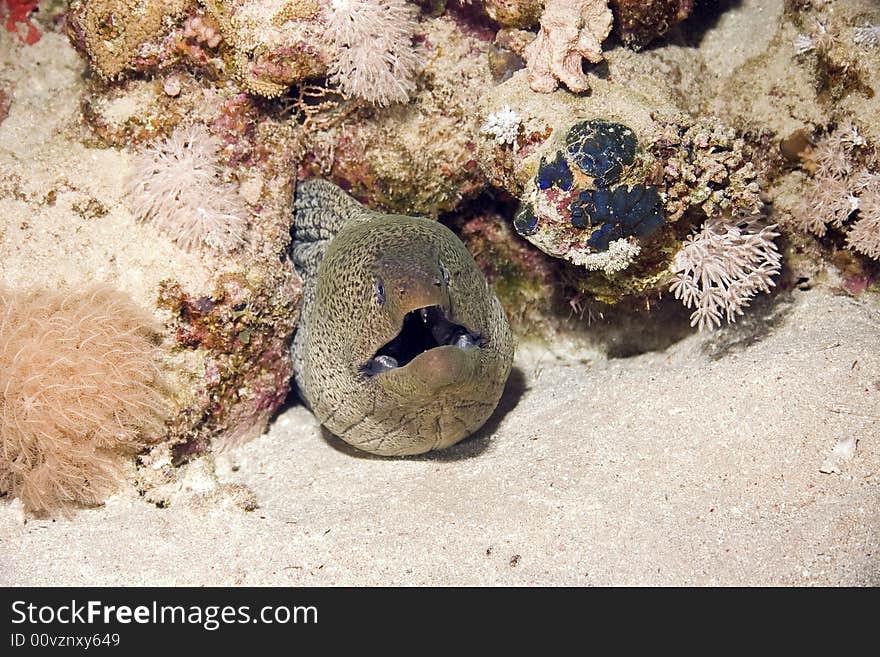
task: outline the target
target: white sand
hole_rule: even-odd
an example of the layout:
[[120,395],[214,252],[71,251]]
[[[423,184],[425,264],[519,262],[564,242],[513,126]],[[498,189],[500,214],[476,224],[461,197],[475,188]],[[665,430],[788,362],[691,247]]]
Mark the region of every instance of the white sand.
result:
[[[589,364],[522,357],[506,401],[508,412],[485,433],[451,450],[421,458],[391,460],[359,456],[334,439],[323,438],[310,413],[292,406],[274,423],[269,434],[216,458],[220,481],[245,483],[258,497],[259,509],[247,513],[215,497],[183,494],[171,508],[158,509],[130,491],[111,500],[105,508],[77,512],[72,520],[22,522],[18,505],[0,501],[0,584],[210,584],[515,584],[713,584],[880,585],[880,312],[877,307],[815,289],[759,307],[745,323],[709,336],[690,336],[662,352]],[[836,474],[818,472],[840,439],[859,439],[852,460],[840,459]],[[207,458],[192,468],[191,487],[211,487]]]

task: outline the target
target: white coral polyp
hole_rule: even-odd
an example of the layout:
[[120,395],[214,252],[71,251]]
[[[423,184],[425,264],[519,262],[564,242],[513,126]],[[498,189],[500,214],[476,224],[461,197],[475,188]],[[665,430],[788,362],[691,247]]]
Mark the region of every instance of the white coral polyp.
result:
[[147,148],[137,156],[127,192],[133,213],[139,221],[150,221],[182,247],[189,250],[206,247],[225,253],[233,251],[245,243],[248,211],[242,199],[234,187],[221,179],[221,168],[218,161],[218,144],[203,125],[193,125],[185,128],[179,128],[170,136]]
[[413,7],[403,0],[332,0],[326,37],[335,44],[337,51],[329,72],[331,80],[346,97],[357,97],[379,106],[407,101],[415,89],[415,78],[421,62],[411,42],[417,26]]
[[773,279],[781,269],[781,256],[773,240],[778,236],[774,226],[759,227],[755,221],[739,221],[722,218],[708,218],[698,233],[689,236],[673,260],[671,268],[675,275],[669,291],[687,307],[695,309],[691,316],[691,326],[698,326],[699,330],[720,326],[723,319],[733,323],[756,294],[769,291],[775,284]]
[[500,111],[488,115],[481,128],[481,133],[490,135],[499,145],[513,145],[516,143],[522,121],[522,117],[512,110],[509,105],[505,105]]
[[631,265],[641,252],[641,248],[638,243],[632,242],[625,238],[611,241],[607,250],[598,252],[583,253],[575,252],[571,254],[570,259],[573,264],[582,266],[591,271],[602,271],[607,276],[611,276],[626,269]]

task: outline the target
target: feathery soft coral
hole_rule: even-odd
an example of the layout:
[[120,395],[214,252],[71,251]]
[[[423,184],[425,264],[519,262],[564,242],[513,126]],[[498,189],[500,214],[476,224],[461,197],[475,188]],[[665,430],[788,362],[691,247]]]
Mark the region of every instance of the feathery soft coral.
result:
[[421,62],[411,43],[417,24],[412,6],[404,0],[332,0],[327,35],[337,48],[336,58],[330,70],[330,78],[340,89],[344,95],[357,97],[379,106],[406,101],[415,89],[415,77]]
[[153,340],[154,320],[123,294],[103,285],[76,292],[42,290],[25,293],[0,289],[0,490],[20,499],[28,511],[43,514],[72,503],[99,504],[117,485],[122,455],[153,440],[161,433],[169,408],[160,390],[159,349]]
[[807,166],[813,173],[804,186],[800,200],[791,208],[795,226],[820,237],[825,235],[829,227],[847,230],[846,244],[849,248],[873,259],[880,259],[880,174],[876,173],[878,163],[875,157],[871,158],[867,142],[853,124],[844,124],[822,138],[806,157]]
[[137,156],[127,192],[134,214],[141,221],[152,221],[182,247],[190,250],[204,246],[226,253],[236,249],[245,243],[248,211],[243,200],[233,185],[223,180],[221,176],[222,171],[218,158],[219,144],[203,125],[195,124],[176,129],[170,136],[148,147]]
[[672,269],[675,275],[669,290],[689,308],[694,308],[690,324],[701,329],[721,326],[723,318],[732,323],[757,293],[769,291],[775,284],[773,279],[781,269],[781,256],[774,241],[778,234],[774,230],[776,226],[759,226],[756,221],[748,220],[737,221],[715,216],[706,220],[701,230],[689,236],[673,260]]
[[859,198],[858,218],[847,233],[847,245],[852,249],[875,260],[880,260],[880,174],[868,174],[864,177],[869,180],[866,184]]

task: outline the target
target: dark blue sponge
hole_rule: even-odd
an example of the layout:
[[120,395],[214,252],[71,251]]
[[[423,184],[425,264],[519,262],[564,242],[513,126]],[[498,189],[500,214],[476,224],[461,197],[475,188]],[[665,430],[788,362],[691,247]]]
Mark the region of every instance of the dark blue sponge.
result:
[[532,205],[528,203],[523,203],[514,218],[513,222],[515,230],[522,236],[528,236],[532,235],[536,232],[537,224],[537,218],[534,212]]
[[569,131],[566,138],[566,148],[569,160],[586,174],[594,178],[597,186],[606,187],[619,180],[625,167],[633,164],[638,143],[635,135],[631,129],[624,125],[602,120],[591,120],[574,125]]
[[554,185],[567,192],[571,189],[573,181],[572,173],[561,151],[557,151],[555,159],[551,163],[546,163],[542,157],[536,181],[539,189],[544,190],[548,189]]
[[571,205],[571,224],[579,228],[596,227],[587,242],[591,247],[601,251],[607,249],[611,241],[630,236],[645,238],[657,231],[664,223],[663,211],[658,192],[655,188],[639,184],[627,188],[624,184],[612,189],[603,187],[593,190],[583,190]]

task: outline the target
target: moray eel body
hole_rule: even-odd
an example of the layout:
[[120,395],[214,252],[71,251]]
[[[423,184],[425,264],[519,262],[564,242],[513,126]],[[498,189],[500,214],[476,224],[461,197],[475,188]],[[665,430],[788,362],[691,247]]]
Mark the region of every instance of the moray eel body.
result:
[[328,181],[312,180],[298,184],[292,261],[304,285],[300,324],[292,346],[297,390],[324,427],[358,449],[381,455],[417,454],[453,445],[483,425],[497,405],[510,370],[514,347],[509,325],[500,304],[467,249],[447,227],[429,219],[371,212]]

